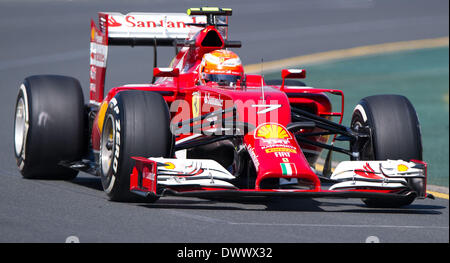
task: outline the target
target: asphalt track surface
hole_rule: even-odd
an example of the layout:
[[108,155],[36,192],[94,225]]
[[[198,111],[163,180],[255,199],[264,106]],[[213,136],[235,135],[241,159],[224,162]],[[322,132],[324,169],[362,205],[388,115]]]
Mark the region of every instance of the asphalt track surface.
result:
[[[401,209],[371,209],[364,207],[359,200],[343,199],[275,199],[263,203],[245,202],[221,202],[192,198],[163,198],[155,204],[129,204],[109,202],[102,191],[99,179],[82,173],[73,182],[22,179],[15,164],[12,139],[14,104],[20,82],[28,75],[49,73],[68,75],[78,78],[83,86],[86,98],[88,93],[89,31],[90,18],[96,18],[97,11],[154,11],[183,12],[186,8],[205,5],[205,1],[164,1],[75,1],[0,1],[0,124],[0,242],[64,242],[68,236],[77,236],[81,242],[363,242],[370,236],[376,236],[380,242],[449,242],[449,226],[448,199],[418,200],[411,206]],[[230,39],[240,40],[244,43],[239,53],[245,64],[257,63],[263,58],[267,61],[317,52],[388,42],[440,37],[448,35],[448,1],[384,1],[356,0],[276,1],[261,0],[257,1],[228,1],[219,5],[233,8],[234,12],[230,26]],[[107,86],[147,82],[151,79],[152,48],[114,48],[110,50]],[[167,65],[174,50],[160,50],[159,65]],[[215,1],[207,1],[210,6],[218,5]]]

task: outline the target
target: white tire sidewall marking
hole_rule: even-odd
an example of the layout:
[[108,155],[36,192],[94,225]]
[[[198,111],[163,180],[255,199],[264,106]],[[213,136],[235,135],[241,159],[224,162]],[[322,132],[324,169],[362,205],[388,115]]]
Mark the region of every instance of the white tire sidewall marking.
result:
[[358,104],[353,111],[353,113],[354,115],[356,111],[359,111],[361,115],[362,119],[363,117],[363,122],[366,123],[367,121],[367,115],[365,111],[363,106],[360,104]]
[[[116,178],[116,174],[119,169],[118,165],[118,161],[120,156],[120,133],[121,129],[120,124],[120,111],[117,102],[116,98],[113,98],[110,102],[108,107],[112,108],[114,113],[110,114],[106,117],[106,121],[111,118],[112,122],[113,134],[113,148],[114,146],[113,154],[111,162],[111,166],[109,168],[109,172],[111,172],[111,178],[107,188],[103,190],[107,193],[110,193],[114,187]],[[100,156],[100,164],[102,164],[102,160]],[[100,154],[103,152],[100,148]],[[103,141],[103,134],[101,137]],[[100,143],[103,145],[103,142]],[[114,165],[116,165],[115,167],[114,169]],[[99,169],[103,169],[102,167]]]

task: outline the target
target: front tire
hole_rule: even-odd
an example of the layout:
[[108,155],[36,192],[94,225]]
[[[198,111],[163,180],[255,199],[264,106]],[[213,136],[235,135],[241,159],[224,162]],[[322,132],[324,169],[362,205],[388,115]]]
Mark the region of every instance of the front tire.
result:
[[132,157],[136,156],[143,157],[170,157],[172,148],[172,135],[170,131],[170,119],[168,107],[162,96],[156,93],[143,91],[122,91],[117,94],[109,103],[105,116],[101,138],[99,162],[101,179],[104,191],[112,201],[131,201],[136,200],[136,196],[129,191],[130,185],[130,177],[134,164]]
[[[418,160],[422,160],[422,147],[420,125],[416,112],[410,101],[406,97],[398,95],[377,95],[363,98],[355,108],[352,117],[351,126],[353,130],[357,130],[363,127],[369,127],[371,130],[371,138],[357,145],[351,145],[352,149],[360,152],[360,160],[397,160],[399,159],[409,161],[413,159]],[[370,207],[399,207],[411,204],[418,194],[412,194],[406,198],[400,199],[371,198],[363,199],[363,202]],[[406,179],[410,188],[418,193],[424,189],[424,179]]]
[[59,179],[69,180],[76,177],[79,172],[59,165],[61,161],[76,161],[81,158],[85,150],[84,115],[84,99],[79,81],[71,77],[52,75],[38,75],[26,78],[20,87],[16,102],[14,125],[14,152],[19,170],[24,178]]

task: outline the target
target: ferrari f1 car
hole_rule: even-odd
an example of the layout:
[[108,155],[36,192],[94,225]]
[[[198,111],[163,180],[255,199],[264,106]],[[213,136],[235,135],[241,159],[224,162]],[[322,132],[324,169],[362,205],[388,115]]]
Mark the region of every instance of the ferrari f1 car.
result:
[[[422,159],[421,131],[416,113],[408,98],[397,95],[380,95],[363,98],[355,107],[349,127],[342,125],[344,100],[342,90],[313,88],[296,79],[306,78],[306,71],[302,69],[282,69],[280,80],[264,80],[263,75],[245,74],[239,57],[229,49],[241,47],[241,42],[228,40],[228,19],[232,12],[231,8],[190,8],[186,13],[99,13],[98,25],[91,20],[90,53],[90,101],[85,105],[80,82],[68,76],[42,75],[27,77],[20,86],[15,109],[14,149],[18,167],[24,178],[74,179],[79,171],[100,176],[104,191],[112,201],[128,201],[139,195],[151,202],[168,195],[209,198],[258,197],[264,198],[273,196],[307,198],[329,197],[344,198],[360,198],[369,206],[398,207],[411,204],[416,198],[426,198],[427,165]],[[130,84],[112,88],[104,95],[108,46],[153,46],[155,54],[152,80],[144,84]],[[162,68],[156,65],[157,47],[166,46],[175,48],[175,56],[168,67]],[[332,167],[332,151],[350,156],[349,160]],[[340,110],[334,111],[329,96],[340,96],[342,100]],[[315,168],[322,151],[328,151],[321,172]],[[348,147],[336,146],[335,141],[348,141]]]

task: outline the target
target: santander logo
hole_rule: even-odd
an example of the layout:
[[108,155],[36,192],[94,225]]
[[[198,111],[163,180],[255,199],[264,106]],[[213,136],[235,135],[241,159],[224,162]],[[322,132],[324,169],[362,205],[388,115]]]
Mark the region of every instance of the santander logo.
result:
[[108,16],[108,27],[119,27],[123,24],[117,22],[112,16]]
[[[146,19],[142,16],[127,15],[119,19],[122,23],[118,22],[114,16],[110,15],[108,17],[108,27],[119,27],[123,26],[135,28],[135,27],[140,28],[154,28],[158,27],[177,28],[188,28],[190,25],[186,25],[187,21],[176,20],[172,21],[164,19],[162,16],[156,17],[152,20]],[[192,17],[191,23],[197,23],[196,17]]]

